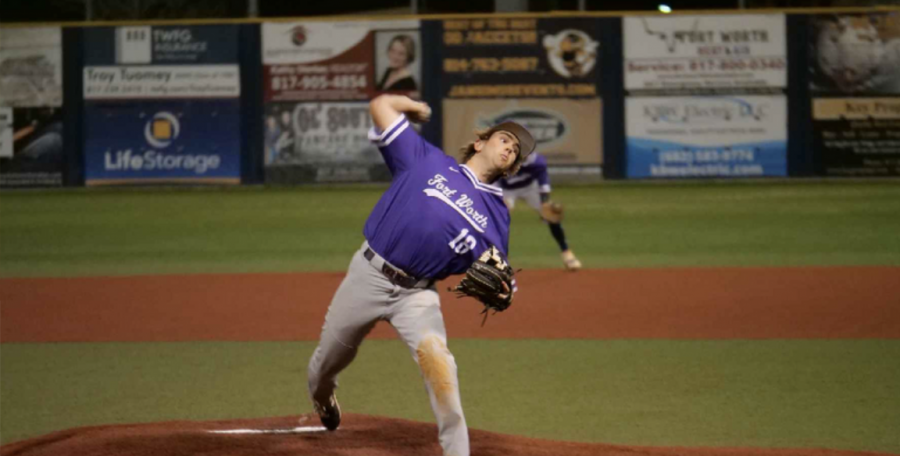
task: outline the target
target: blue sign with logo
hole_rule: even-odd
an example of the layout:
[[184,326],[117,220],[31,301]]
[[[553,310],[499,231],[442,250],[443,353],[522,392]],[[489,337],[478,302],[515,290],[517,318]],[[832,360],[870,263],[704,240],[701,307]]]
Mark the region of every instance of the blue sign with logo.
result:
[[787,172],[787,100],[783,95],[734,95],[730,96],[663,97],[635,96],[626,98],[626,176],[636,178],[721,177],[786,176]]
[[235,100],[199,100],[195,101],[93,103],[85,105],[85,177],[87,185],[136,182],[185,182],[240,183],[240,133],[239,102]]
[[143,64],[168,65],[189,64],[193,65],[238,63],[238,25],[177,25],[155,26],[133,26],[85,28],[84,33],[84,62],[85,66]]

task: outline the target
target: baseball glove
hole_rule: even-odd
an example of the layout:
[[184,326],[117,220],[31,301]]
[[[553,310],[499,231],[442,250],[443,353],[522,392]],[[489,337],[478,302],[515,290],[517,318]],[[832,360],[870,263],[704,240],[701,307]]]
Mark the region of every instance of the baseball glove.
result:
[[564,209],[562,204],[552,201],[547,201],[542,204],[540,212],[541,217],[548,222],[553,223],[559,223],[563,220]]
[[506,310],[511,304],[513,299],[513,277],[515,273],[509,265],[502,258],[498,249],[492,246],[481,255],[468,269],[465,276],[456,287],[448,289],[456,292],[458,297],[470,296],[480,301],[484,306],[485,321],[488,310],[492,310],[496,313]]

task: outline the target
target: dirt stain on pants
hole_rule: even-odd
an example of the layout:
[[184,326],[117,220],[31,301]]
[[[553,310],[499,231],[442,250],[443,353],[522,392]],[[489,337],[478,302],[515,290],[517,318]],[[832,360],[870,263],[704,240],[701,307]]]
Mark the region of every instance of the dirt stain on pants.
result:
[[443,341],[438,336],[428,336],[419,343],[416,351],[419,365],[425,381],[430,385],[439,404],[446,405],[451,398],[455,389],[455,379],[449,356],[449,351]]

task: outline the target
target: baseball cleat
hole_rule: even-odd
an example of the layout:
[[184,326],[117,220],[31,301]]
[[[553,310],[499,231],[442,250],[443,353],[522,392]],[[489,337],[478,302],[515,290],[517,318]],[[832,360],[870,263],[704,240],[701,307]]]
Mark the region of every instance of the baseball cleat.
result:
[[341,410],[335,395],[333,393],[329,398],[327,404],[320,404],[315,400],[313,400],[314,411],[317,413],[323,426],[330,431],[334,431],[339,427],[341,420]]
[[575,271],[581,268],[582,266],[581,262],[575,257],[574,253],[570,250],[567,250],[563,252],[562,251],[561,256],[566,268],[571,271]]

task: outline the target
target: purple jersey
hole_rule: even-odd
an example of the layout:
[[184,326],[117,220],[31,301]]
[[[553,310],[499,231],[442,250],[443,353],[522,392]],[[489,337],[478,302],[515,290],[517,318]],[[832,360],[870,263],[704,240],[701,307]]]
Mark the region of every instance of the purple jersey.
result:
[[393,177],[392,183],[375,206],[364,227],[364,235],[372,249],[394,266],[419,279],[442,279],[453,274],[462,274],[486,250],[493,244],[507,257],[510,216],[502,198],[502,190],[498,187],[479,182],[471,170],[426,141],[412,128],[406,117],[402,116],[383,132],[374,127],[369,133],[369,138],[377,144]]
[[547,163],[545,157],[534,152],[525,159],[518,173],[511,177],[499,179],[498,184],[505,189],[516,189],[528,186],[537,181],[541,193],[550,193],[551,188],[547,171]]

